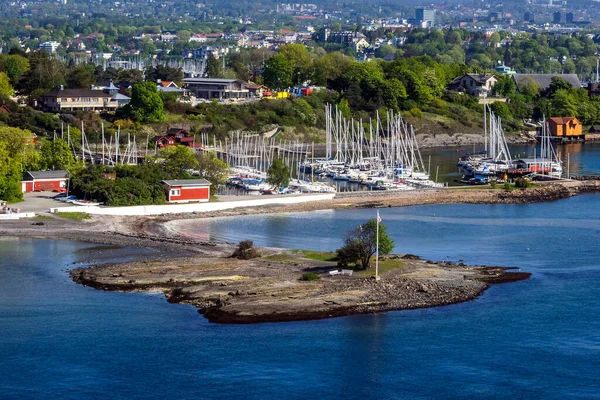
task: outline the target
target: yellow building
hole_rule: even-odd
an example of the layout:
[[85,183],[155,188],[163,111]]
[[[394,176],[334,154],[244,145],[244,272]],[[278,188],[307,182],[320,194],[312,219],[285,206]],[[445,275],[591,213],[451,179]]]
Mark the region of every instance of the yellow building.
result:
[[575,117],[551,117],[548,121],[548,125],[552,136],[563,137],[580,136],[583,134],[582,129],[582,125],[580,121]]

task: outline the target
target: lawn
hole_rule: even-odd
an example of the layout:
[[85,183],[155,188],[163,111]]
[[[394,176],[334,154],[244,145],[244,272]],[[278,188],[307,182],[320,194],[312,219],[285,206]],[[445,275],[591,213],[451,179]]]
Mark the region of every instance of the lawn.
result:
[[62,218],[70,219],[78,221],[81,221],[86,220],[91,218],[91,215],[87,213],[81,212],[58,212],[54,215],[61,217]]

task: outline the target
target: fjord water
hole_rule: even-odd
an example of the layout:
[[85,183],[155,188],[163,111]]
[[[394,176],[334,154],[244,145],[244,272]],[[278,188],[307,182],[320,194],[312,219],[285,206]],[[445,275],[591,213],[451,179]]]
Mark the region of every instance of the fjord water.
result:
[[[463,260],[468,263],[516,266],[534,275],[527,281],[493,286],[476,301],[444,307],[303,322],[249,325],[217,325],[208,323],[192,306],[167,304],[160,295],[103,292],[71,283],[66,271],[78,259],[115,260],[148,255],[149,250],[99,248],[91,245],[50,240],[0,239],[0,398],[173,398],[205,399],[236,398],[252,399],[481,398],[597,398],[600,391],[600,269],[596,250],[600,237],[599,195],[585,195],[556,202],[524,205],[442,205],[384,209],[380,211],[399,252],[414,253],[433,260]],[[321,250],[335,249],[343,232],[374,216],[374,210],[340,210],[286,215],[254,216],[196,221],[185,229],[201,237],[230,240],[253,239],[257,244]]]
[[[562,161],[565,177],[568,171],[571,176],[586,175],[598,175],[600,172],[600,142],[583,143],[553,144]],[[456,163],[458,157],[470,152],[483,151],[483,146],[471,146],[469,147],[447,148],[435,148],[425,149],[421,151],[426,168],[430,167],[432,180],[436,178],[436,171],[438,174],[438,182],[446,182],[450,185],[456,185],[455,180],[460,180],[462,174],[457,170]],[[522,145],[510,145],[510,152],[513,158],[522,158],[533,157],[540,154],[540,144],[524,144]]]

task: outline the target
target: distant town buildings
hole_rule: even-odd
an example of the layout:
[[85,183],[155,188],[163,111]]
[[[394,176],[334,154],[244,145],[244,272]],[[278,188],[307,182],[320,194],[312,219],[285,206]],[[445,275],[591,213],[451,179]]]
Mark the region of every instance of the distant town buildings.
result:
[[40,43],[38,48],[49,53],[53,53],[57,50],[61,43],[53,41],[50,41],[46,42]]
[[560,24],[561,20],[561,12],[559,11],[555,11],[553,15],[553,23],[556,24]]
[[423,27],[429,27],[435,25],[435,10],[428,9],[422,8],[417,8],[415,11],[415,22]]

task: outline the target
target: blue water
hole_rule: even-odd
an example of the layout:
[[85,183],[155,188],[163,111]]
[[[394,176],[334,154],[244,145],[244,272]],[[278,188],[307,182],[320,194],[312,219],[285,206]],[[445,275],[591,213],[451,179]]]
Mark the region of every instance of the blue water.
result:
[[[600,262],[595,252],[600,239],[599,195],[586,195],[555,202],[530,205],[444,205],[381,209],[382,218],[395,242],[397,251],[417,254],[430,259],[463,259],[469,263],[517,266],[534,274],[528,281],[494,286],[475,301],[446,307],[304,322],[234,326],[210,324],[191,306],[167,304],[160,295],[103,292],[71,283],[66,271],[77,259],[119,260],[152,253],[148,250],[98,248],[92,245],[48,240],[0,239],[0,399],[165,398],[198,399],[269,399],[544,398],[600,398]],[[277,216],[240,217],[200,222],[189,229],[213,239],[241,240],[250,238],[263,245],[330,250],[339,245],[341,233],[374,215],[374,210],[342,210]]]
[[[588,143],[555,144],[555,149],[560,155],[562,161],[564,177],[568,172],[571,176],[582,175],[596,175],[600,174],[600,142],[592,142]],[[457,168],[456,163],[458,157],[467,153],[484,150],[482,146],[468,146],[470,147],[425,149],[421,152],[426,168],[430,168],[432,180],[436,178],[436,173],[439,182],[447,182],[450,184],[456,184],[454,180],[460,179],[462,175]],[[540,151],[540,145],[529,144],[527,145],[514,145],[510,146],[510,152],[513,158],[522,157],[533,157],[536,153],[539,157]]]

